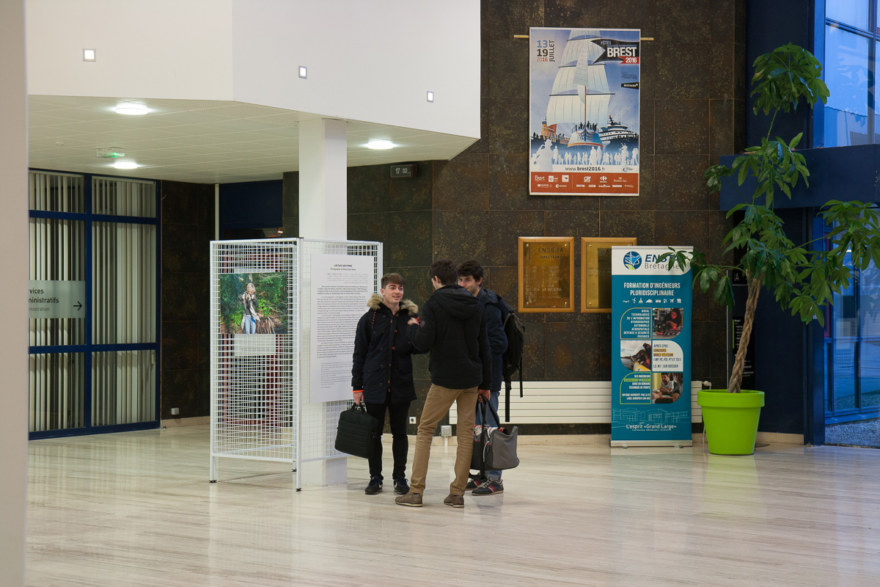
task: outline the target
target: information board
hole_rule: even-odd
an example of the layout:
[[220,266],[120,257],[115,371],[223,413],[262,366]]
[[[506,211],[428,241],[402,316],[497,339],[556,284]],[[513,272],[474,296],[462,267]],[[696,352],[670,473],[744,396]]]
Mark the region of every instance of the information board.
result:
[[375,284],[373,258],[347,255],[312,254],[310,275],[312,307],[311,316],[311,339],[310,402],[338,401],[351,399],[351,373],[354,342],[358,320],[367,310],[367,301],[374,292]]
[[612,417],[611,446],[634,445],[691,445],[691,329],[692,295],[691,271],[671,270],[657,260],[660,255],[669,251],[668,247],[638,247],[614,246],[611,255],[612,275]]

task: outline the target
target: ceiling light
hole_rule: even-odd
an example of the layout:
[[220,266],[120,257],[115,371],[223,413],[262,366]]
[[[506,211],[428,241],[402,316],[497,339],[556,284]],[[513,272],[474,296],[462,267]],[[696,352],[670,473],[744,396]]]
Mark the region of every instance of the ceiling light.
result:
[[434,103],[434,92],[430,90],[429,89],[426,93],[426,101],[430,103]]
[[367,148],[374,150],[384,150],[391,149],[395,147],[395,145],[392,141],[383,139],[371,139],[366,145]]
[[116,169],[122,170],[126,170],[137,169],[139,166],[135,161],[131,160],[119,160],[114,162],[112,166]]
[[151,110],[143,104],[134,102],[122,102],[113,109],[116,113],[123,115],[129,115],[136,116],[148,114]]
[[308,68],[305,66],[300,65],[298,68],[298,77],[302,79],[307,79],[308,75]]
[[83,61],[92,62],[96,61],[96,49],[83,49]]

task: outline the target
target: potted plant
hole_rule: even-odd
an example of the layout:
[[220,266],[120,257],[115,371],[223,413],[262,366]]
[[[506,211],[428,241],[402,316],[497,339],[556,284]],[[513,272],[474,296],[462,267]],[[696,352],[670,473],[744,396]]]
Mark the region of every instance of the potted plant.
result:
[[[718,164],[708,167],[704,176],[711,191],[719,191],[725,178],[734,176],[741,190],[751,189],[750,198],[732,208],[726,216],[736,221],[723,240],[723,257],[734,260],[729,264],[707,263],[705,254],[672,249],[661,257],[670,266],[693,267],[695,284],[704,292],[710,289],[715,300],[730,307],[733,303],[732,275],[738,273],[748,287],[741,336],[726,390],[702,390],[697,397],[702,408],[709,451],[716,454],[753,454],[763,392],[741,389],[747,347],[751,336],[759,294],[765,288],[781,307],[807,324],[815,320],[824,325],[824,305],[832,303],[832,296],[848,286],[852,277],[849,266],[865,269],[872,260],[880,266],[880,225],[877,212],[870,203],[833,200],[826,202],[817,213],[830,230],[822,240],[796,244],[784,232],[783,220],[775,212],[774,202],[780,194],[790,199],[793,188],[801,181],[808,185],[809,172],[803,155],[795,151],[803,132],[787,141],[771,134],[778,113],[794,111],[802,101],[811,108],[820,100],[824,103],[830,93],[821,78],[821,64],[808,50],[788,43],[755,59],[751,95],[755,98],[754,115],[760,111],[771,117],[768,131],[759,145],[749,147],[728,165]],[[744,429],[744,439],[734,439],[741,434],[727,427],[725,406],[730,403],[736,406],[731,411],[736,420],[731,426]]]

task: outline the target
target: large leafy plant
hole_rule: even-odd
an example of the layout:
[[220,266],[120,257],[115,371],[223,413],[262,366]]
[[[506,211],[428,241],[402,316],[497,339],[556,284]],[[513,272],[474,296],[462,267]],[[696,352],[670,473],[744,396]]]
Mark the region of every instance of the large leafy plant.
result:
[[733,303],[732,275],[739,274],[747,285],[747,297],[740,340],[727,388],[732,394],[740,391],[747,348],[752,332],[759,294],[763,288],[773,294],[777,303],[805,323],[815,320],[824,325],[824,305],[832,303],[834,294],[847,288],[852,278],[851,266],[864,270],[872,261],[880,266],[880,222],[876,208],[872,204],[858,201],[829,200],[819,209],[818,215],[827,227],[824,237],[817,242],[794,243],[784,232],[784,223],[773,207],[779,193],[790,199],[794,188],[801,181],[808,186],[809,173],[804,156],[796,150],[803,132],[787,141],[772,134],[777,114],[796,110],[802,102],[812,109],[817,101],[826,102],[829,92],[821,77],[821,64],[809,51],[793,44],[787,44],[755,59],[751,95],[755,98],[753,112],[771,116],[768,131],[759,145],[752,146],[734,158],[730,165],[717,164],[708,168],[704,176],[711,191],[719,191],[726,177],[734,176],[740,188],[753,186],[750,201],[737,204],[726,216],[737,220],[723,240],[723,257],[735,259],[732,264],[708,264],[703,253],[672,249],[661,257],[670,267],[693,268],[695,284],[704,292],[711,290],[715,300],[731,307]]

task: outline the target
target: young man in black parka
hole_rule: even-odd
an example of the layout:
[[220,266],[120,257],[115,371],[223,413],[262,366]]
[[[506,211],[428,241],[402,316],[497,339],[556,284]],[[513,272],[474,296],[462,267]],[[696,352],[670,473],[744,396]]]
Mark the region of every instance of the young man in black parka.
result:
[[[415,351],[406,334],[407,322],[417,315],[418,307],[408,299],[403,299],[405,281],[401,274],[391,273],[382,276],[380,293],[372,295],[367,304],[369,309],[358,322],[354,346],[352,374],[353,399],[356,404],[364,403],[368,413],[380,422],[380,431],[384,429],[386,410],[390,417],[389,421],[392,438],[393,467],[392,474],[394,492],[402,496],[409,491],[405,471],[408,451],[407,420],[411,401],[416,399],[411,356]],[[364,490],[369,496],[379,493],[383,488],[381,432],[373,458],[369,459],[370,482]]]

